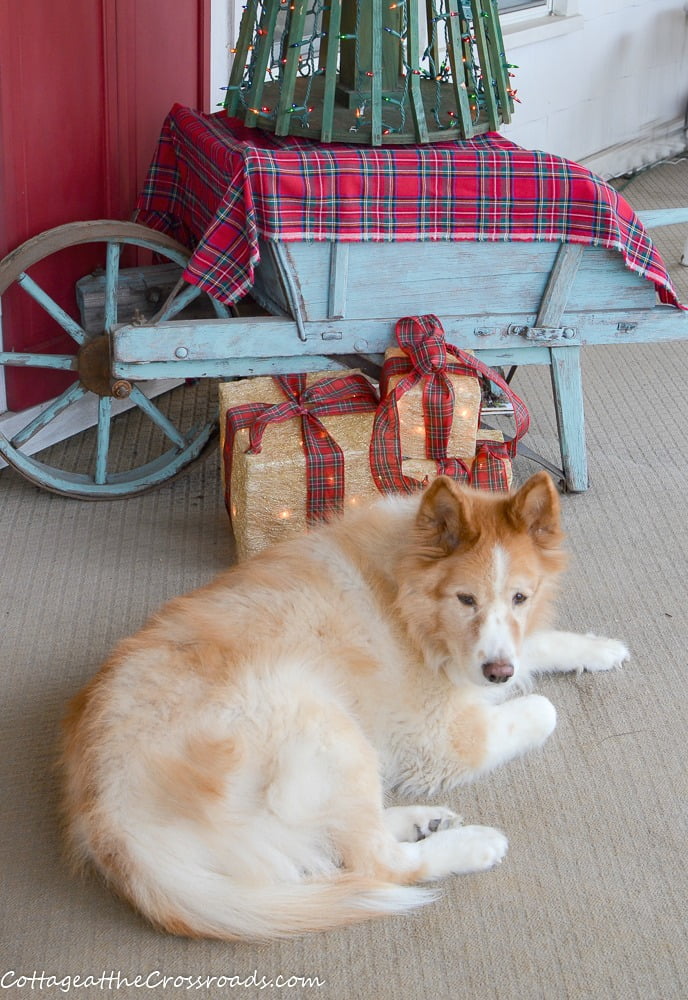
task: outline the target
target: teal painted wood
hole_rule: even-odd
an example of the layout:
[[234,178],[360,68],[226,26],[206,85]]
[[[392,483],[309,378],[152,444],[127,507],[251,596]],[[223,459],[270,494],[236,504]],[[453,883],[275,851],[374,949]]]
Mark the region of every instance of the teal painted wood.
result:
[[117,291],[121,249],[120,245],[116,243],[108,243],[106,253],[105,293],[104,314],[104,329],[110,332],[117,321],[118,312],[117,303]]
[[547,281],[536,319],[536,328],[558,327],[567,304],[576,278],[583,254],[583,246],[578,244],[569,244],[561,243],[555,261]]
[[582,492],[587,490],[589,486],[585,432],[584,406],[580,357],[580,346],[566,346],[551,349],[551,376],[554,402],[562,461],[567,489],[572,492]]
[[186,447],[184,451],[171,450],[154,461],[137,469],[135,475],[128,473],[109,475],[107,484],[100,484],[91,476],[53,468],[33,457],[25,455],[8,446],[6,439],[0,434],[0,455],[27,479],[38,486],[66,496],[91,500],[102,499],[114,499],[131,496],[154,488],[175,475],[199,455],[215,431],[214,424],[207,424]]
[[[553,348],[551,354],[551,375],[553,399],[557,421],[561,459],[567,488],[573,492],[588,489],[587,459],[583,410],[582,377],[580,365],[580,347],[569,346],[562,348]],[[535,330],[526,331],[524,335],[529,339],[535,335],[537,339],[553,337],[561,331],[561,338],[569,343],[576,338],[573,327],[561,327],[583,254],[583,246],[562,243],[547,281],[536,319]]]
[[663,226],[688,223],[688,206],[655,210],[641,211],[637,213],[644,225],[647,229],[658,228]]
[[[0,453],[6,462],[37,485],[68,496],[109,499],[127,496],[159,485],[199,455],[216,431],[215,421],[188,429],[188,414],[180,418],[185,430],[178,429],[148,397],[160,392],[161,385],[147,386],[144,394],[137,385],[116,384],[110,376],[107,348],[100,356],[99,345],[108,348],[108,341],[99,337],[105,327],[117,327],[120,300],[120,250],[123,245],[145,247],[183,267],[190,253],[170,237],[131,223],[106,220],[66,224],[32,238],[0,262],[0,293],[19,285],[75,340],[74,356],[41,354],[39,344],[33,353],[0,352],[0,365],[61,369],[78,373],[79,378],[38,412],[14,415],[8,424],[13,428],[8,437],[0,434]],[[100,323],[93,326],[94,310],[80,324],[70,316],[25,272],[53,254],[84,243],[102,243],[105,268],[101,283]],[[65,417],[69,427],[70,407],[84,415],[90,402],[95,404],[95,451],[87,471],[79,472],[57,468],[30,455],[42,451],[34,445],[53,422]],[[163,433],[160,450],[174,446],[150,462],[144,460],[138,468],[112,473],[108,470],[112,419],[129,393],[128,402],[138,407]],[[227,317],[228,308],[213,302],[216,314]],[[181,385],[183,379],[166,383],[169,388]],[[198,289],[194,288],[190,297],[197,297]],[[86,355],[80,354],[82,345],[86,346]],[[166,315],[166,304],[160,314]]]
[[18,449],[22,447],[43,428],[47,426],[58,416],[86,394],[87,390],[79,382],[75,382],[51,402],[49,406],[39,412],[36,417],[21,428],[11,439],[12,448]]
[[[385,349],[394,342],[394,328],[399,316],[431,312],[439,316],[449,342],[474,350],[491,365],[540,364],[549,365],[566,485],[573,491],[588,488],[580,354],[581,346],[688,339],[688,314],[657,303],[653,285],[624,267],[620,255],[608,250],[550,243],[261,243],[261,258],[256,277],[256,298],[266,304],[272,315],[227,318],[226,307],[218,306],[218,320],[174,320],[179,298],[184,303],[199,293],[190,287],[161,309],[164,321],[116,326],[117,309],[114,291],[119,270],[119,241],[157,248],[155,233],[149,240],[123,222],[127,237],[119,240],[106,227],[101,230],[108,247],[105,280],[105,323],[113,324],[111,377],[138,381],[273,374],[336,369],[349,363],[343,356],[362,355],[380,360]],[[99,497],[127,496],[165,481],[203,449],[212,426],[181,434],[154,405],[141,400],[135,384],[131,398],[163,432],[174,448],[156,461],[120,476],[108,473],[111,400],[99,401],[95,475],[78,475],[52,469],[18,451],[24,438],[31,436],[85,390],[78,383],[9,442],[0,437],[0,453],[34,483],[69,495]],[[18,268],[18,281],[80,344],[85,331]],[[0,363],[74,369],[74,357],[0,353]],[[184,253],[173,248],[166,255],[183,264]]]
[[108,459],[112,413],[112,397],[108,396],[98,398],[98,418],[96,440],[96,454],[94,478],[95,485],[102,486],[106,484],[108,473]]
[[187,439],[169,419],[145,395],[137,386],[133,386],[131,392],[130,397],[133,401],[165,435],[168,439],[172,443],[182,450],[186,448],[187,444]]
[[275,242],[272,246],[275,268],[283,290],[288,311],[295,321],[299,339],[305,342],[306,336],[304,325],[304,302],[300,294],[297,280],[298,276],[289,265],[283,246]]
[[337,319],[345,317],[346,312],[348,285],[349,243],[335,243],[331,248],[327,314],[329,318]]
[[84,344],[87,339],[87,335],[81,326],[77,323],[30,277],[25,273],[19,277],[17,284],[24,290],[80,345]]
[[[461,301],[461,311],[479,316],[489,302],[489,311],[507,316],[515,310],[537,313],[559,250],[560,243],[447,242],[350,243],[346,313],[349,318],[368,318],[374,313],[388,317],[443,311],[449,301]],[[305,321],[328,317],[331,258],[337,251],[337,244],[326,242],[275,243],[261,242],[261,263],[256,273],[255,294],[260,302],[280,297],[279,280],[274,257],[279,248],[282,266],[290,273],[294,293]],[[603,248],[585,248],[569,297],[570,304],[578,309],[595,311],[618,308],[619,304],[651,309],[656,299],[654,285],[625,267],[619,254]],[[371,277],[376,274],[375,293],[371,296]],[[289,304],[283,299],[282,308],[289,311]]]
[[[323,354],[381,353],[393,343],[394,327],[398,316],[377,319],[306,322],[303,329],[307,339],[300,340],[297,325],[288,317],[260,316],[235,319],[162,323],[154,327],[121,327],[115,332],[112,342],[112,373],[119,378],[141,378],[139,366],[155,362],[165,367],[153,377],[196,377],[199,371],[191,365],[214,361],[213,374],[222,374],[222,366],[230,376],[237,361]],[[511,319],[489,314],[465,317],[438,312],[448,340],[463,348],[475,350],[497,349],[514,351],[524,356],[536,346],[552,347],[653,342],[688,339],[688,314],[659,305],[649,317],[640,311],[622,310],[602,314],[566,313],[566,322],[572,325],[556,329],[552,337],[528,336],[535,326],[536,315],[514,312]],[[528,363],[525,357],[518,363]]]
[[75,357],[66,355],[50,355],[21,352],[8,352],[0,351],[0,364],[12,365],[18,367],[26,367],[47,368],[59,370],[76,370],[77,364]]
[[[619,254],[600,248],[551,243],[475,243],[346,244],[314,243],[264,244],[256,284],[257,297],[278,303],[277,314],[227,322],[161,323],[152,328],[121,328],[113,338],[113,374],[124,378],[212,377],[335,369],[342,354],[380,357],[394,341],[394,326],[399,316],[433,312],[440,318],[449,342],[475,351],[490,364],[544,364],[549,365],[566,487],[575,492],[588,488],[580,349],[584,345],[688,339],[688,314],[657,304],[653,284],[626,268]],[[371,274],[384,276],[370,296]]]

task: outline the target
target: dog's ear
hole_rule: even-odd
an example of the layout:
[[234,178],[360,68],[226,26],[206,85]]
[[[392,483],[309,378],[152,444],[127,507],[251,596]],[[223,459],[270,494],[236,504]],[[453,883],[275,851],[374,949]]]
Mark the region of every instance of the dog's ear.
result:
[[560,524],[560,503],[558,493],[553,480],[547,472],[543,470],[534,475],[514,494],[509,503],[510,514],[516,525],[525,528],[542,547],[553,547],[559,544],[562,536]]
[[474,531],[471,526],[468,499],[458,486],[448,476],[440,476],[433,481],[423,495],[416,523],[417,534],[425,555],[442,556],[454,551],[458,545],[473,536]]

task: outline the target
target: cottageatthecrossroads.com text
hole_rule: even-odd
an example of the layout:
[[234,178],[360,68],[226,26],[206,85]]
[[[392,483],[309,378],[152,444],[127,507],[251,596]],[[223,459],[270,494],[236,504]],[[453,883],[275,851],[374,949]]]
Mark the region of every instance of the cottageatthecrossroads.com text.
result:
[[255,971],[248,976],[232,975],[167,975],[155,970],[144,975],[127,975],[114,971],[101,973],[97,975],[57,975],[34,971],[29,974],[22,974],[10,969],[0,977],[0,990],[28,990],[32,991],[57,990],[65,994],[82,989],[106,991],[118,991],[125,988],[147,990],[183,990],[190,991],[215,989],[220,990],[239,989],[274,990],[315,989],[325,986],[325,981],[316,976],[281,976],[267,977]]

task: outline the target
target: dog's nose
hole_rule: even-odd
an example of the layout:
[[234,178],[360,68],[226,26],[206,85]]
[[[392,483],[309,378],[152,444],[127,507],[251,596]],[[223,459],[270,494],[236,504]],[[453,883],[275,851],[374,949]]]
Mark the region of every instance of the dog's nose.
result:
[[482,670],[483,674],[487,680],[493,683],[505,683],[514,673],[514,668],[512,663],[506,660],[495,660],[482,663]]

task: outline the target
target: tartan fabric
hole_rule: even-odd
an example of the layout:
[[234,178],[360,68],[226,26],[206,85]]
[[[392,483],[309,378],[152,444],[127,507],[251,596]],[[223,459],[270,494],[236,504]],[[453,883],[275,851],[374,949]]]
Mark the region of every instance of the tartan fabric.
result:
[[[374,422],[370,451],[371,473],[380,492],[413,492],[425,484],[403,474],[397,400],[418,382],[423,380],[423,405],[426,436],[426,456],[437,462],[437,472],[481,488],[497,490],[508,488],[508,468],[519,441],[528,430],[529,416],[526,406],[499,374],[475,357],[446,343],[440,320],[434,315],[401,318],[396,325],[395,332],[398,344],[406,352],[406,357],[391,357],[383,365],[382,397]],[[515,436],[506,443],[483,440],[477,441],[476,454],[471,463],[446,454],[453,413],[454,391],[447,375],[449,373],[489,379],[501,389],[513,407]],[[391,375],[403,376],[392,390],[387,389]]]
[[328,145],[291,136],[282,137],[250,128],[220,112],[209,116],[176,104],[167,118],[134,216],[139,222],[172,235],[194,250],[184,277],[225,303],[234,302],[250,289],[259,255],[258,238],[281,241],[422,241],[429,240],[562,241],[607,247],[622,254],[627,266],[655,283],[662,302],[678,306],[676,294],[663,262],[633,210],[615,190],[580,165],[545,152],[525,150],[494,132],[468,140],[417,146],[371,148],[342,144]]
[[231,467],[235,432],[241,428],[249,428],[249,454],[260,454],[264,432],[269,424],[290,420],[300,415],[302,426],[302,443],[305,457],[307,490],[306,509],[308,524],[327,520],[342,510],[345,487],[345,458],[342,450],[318,417],[360,412],[373,412],[376,408],[378,400],[376,391],[363,375],[352,372],[347,374],[325,378],[307,387],[305,374],[275,377],[275,381],[285,395],[285,401],[279,404],[255,403],[243,404],[228,410],[224,457],[228,471],[227,483],[231,485]]
[[478,441],[475,456],[470,465],[459,458],[439,459],[437,463],[437,474],[449,476],[459,482],[481,489],[492,491],[505,491],[509,489],[509,474],[511,460],[506,443],[487,441]]

